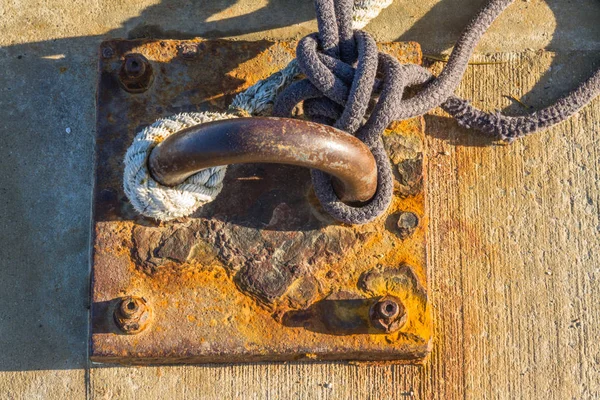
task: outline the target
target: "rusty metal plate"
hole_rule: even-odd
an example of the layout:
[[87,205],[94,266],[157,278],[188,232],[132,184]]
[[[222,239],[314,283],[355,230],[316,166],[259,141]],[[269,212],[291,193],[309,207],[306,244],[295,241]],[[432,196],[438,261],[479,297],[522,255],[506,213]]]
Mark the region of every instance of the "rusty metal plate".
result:
[[[225,109],[235,94],[286,65],[294,56],[294,43],[215,41],[115,41],[104,42],[100,50],[97,121],[97,153],[94,204],[94,241],[92,265],[91,360],[98,362],[144,363],[187,363],[305,360],[335,360],[421,362],[430,351],[432,332],[431,308],[428,299],[425,235],[427,227],[424,191],[423,118],[395,123],[385,132],[385,143],[395,170],[395,197],[387,214],[375,222],[358,227],[338,224],[322,211],[312,191],[308,170],[296,167],[264,164],[230,166],[221,195],[191,217],[163,224],[136,214],[122,191],[123,156],[135,133],[156,119],[184,111]],[[123,80],[122,65],[128,54],[141,54],[147,59],[152,72],[142,71],[137,82]],[[392,43],[379,46],[403,62],[421,62],[420,46],[413,43]],[[387,308],[396,314],[383,324],[377,307]],[[395,299],[398,310],[379,302],[383,297]]]

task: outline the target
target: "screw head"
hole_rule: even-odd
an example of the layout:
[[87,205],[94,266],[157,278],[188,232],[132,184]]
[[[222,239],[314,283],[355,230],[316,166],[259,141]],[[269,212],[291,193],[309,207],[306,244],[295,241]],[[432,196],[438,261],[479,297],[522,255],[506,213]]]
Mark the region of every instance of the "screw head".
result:
[[373,326],[382,331],[389,333],[399,330],[407,321],[407,315],[405,307],[396,297],[390,296],[385,296],[372,305],[370,312],[370,319]]
[[121,298],[114,311],[114,318],[115,322],[122,332],[126,334],[135,334],[144,330],[148,325],[152,316],[151,312],[151,308],[147,305],[146,300],[140,297],[129,296]]
[[107,46],[102,49],[102,57],[105,58],[112,58],[114,55],[114,50],[109,46]]

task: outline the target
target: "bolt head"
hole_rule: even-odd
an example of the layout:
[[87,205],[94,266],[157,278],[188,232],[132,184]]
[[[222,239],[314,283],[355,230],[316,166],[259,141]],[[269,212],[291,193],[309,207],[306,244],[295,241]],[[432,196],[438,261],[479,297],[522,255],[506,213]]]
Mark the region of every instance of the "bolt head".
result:
[[139,78],[145,73],[147,61],[144,57],[138,54],[133,54],[125,57],[124,66],[124,71],[126,75],[130,78]]
[[376,312],[380,318],[388,319],[392,319],[396,317],[399,313],[400,309],[399,305],[394,301],[389,299],[382,301],[378,302],[377,305]]
[[407,314],[404,306],[398,298],[391,296],[385,296],[378,301],[371,307],[370,314],[370,318],[371,322],[374,327],[387,333],[390,333],[398,330],[407,322]]
[[125,90],[131,93],[141,93],[147,90],[153,82],[153,69],[148,59],[141,54],[137,53],[132,53],[125,56],[121,67],[118,73],[120,83]]
[[126,334],[135,334],[144,330],[148,325],[152,316],[151,312],[151,308],[147,305],[146,300],[140,297],[128,296],[119,300],[114,312],[114,318],[115,322],[121,331]]

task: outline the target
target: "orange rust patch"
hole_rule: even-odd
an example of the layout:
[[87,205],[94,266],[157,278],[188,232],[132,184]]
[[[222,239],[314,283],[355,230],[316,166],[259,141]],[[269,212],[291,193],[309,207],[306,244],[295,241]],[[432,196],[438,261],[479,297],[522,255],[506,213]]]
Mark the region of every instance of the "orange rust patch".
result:
[[[310,187],[309,173],[292,167],[261,165],[230,167],[223,194],[192,217],[162,224],[136,215],[125,198],[121,186],[123,155],[138,130],[158,118],[182,111],[226,108],[235,94],[283,67],[293,58],[295,43],[262,42],[141,40],[104,42],[115,54],[101,61],[98,97],[97,161],[95,191],[91,355],[93,361],[134,363],[227,362],[243,361],[332,359],[406,363],[422,361],[430,351],[432,330],[431,311],[427,295],[426,237],[427,219],[425,208],[423,142],[424,119],[420,118],[393,123],[383,136],[396,174],[395,196],[387,213],[374,223],[358,226],[339,225],[324,214]],[[122,296],[141,296],[153,310],[152,325],[137,335],[120,335],[111,322],[114,303]],[[124,92],[116,80],[124,54],[139,52],[151,62],[155,73],[153,84],[146,92],[134,94]],[[408,315],[406,324],[396,333],[384,334],[369,323],[369,307],[383,295],[392,295],[401,301]],[[421,62],[420,47],[414,43],[380,44],[380,48],[405,62]],[[410,236],[402,238],[397,229],[398,214],[412,211],[418,218],[418,224]]]

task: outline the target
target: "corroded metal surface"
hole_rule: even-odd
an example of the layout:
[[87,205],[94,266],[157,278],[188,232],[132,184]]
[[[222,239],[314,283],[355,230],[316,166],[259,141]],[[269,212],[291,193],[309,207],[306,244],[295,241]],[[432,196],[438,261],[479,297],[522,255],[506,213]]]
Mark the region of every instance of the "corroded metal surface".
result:
[[[293,56],[293,43],[198,41],[109,41],[102,45],[98,97],[97,159],[94,210],[94,248],[93,255],[91,357],[93,361],[133,363],[221,362],[306,359],[420,362],[430,351],[432,326],[430,305],[428,301],[425,238],[427,224],[423,188],[423,120],[419,118],[392,124],[383,138],[396,175],[395,196],[388,212],[376,222],[360,226],[349,226],[336,223],[320,209],[311,187],[309,171],[300,167],[269,164],[243,164],[230,167],[220,197],[190,217],[163,224],[137,215],[127,201],[121,187],[123,156],[135,133],[158,118],[182,111],[226,109],[234,94],[283,67]],[[143,332],[125,335],[114,315],[129,297],[142,300],[152,313]],[[120,77],[126,54],[140,53],[148,60],[153,74],[143,90],[126,91]],[[420,50],[415,43],[392,43],[380,47],[403,61],[420,62]],[[390,301],[399,306],[386,312]],[[117,317],[128,313],[124,308]]]
[[249,117],[222,120],[201,124],[181,131],[167,138],[152,149],[148,162],[149,171],[157,181],[170,187],[182,183],[186,178],[203,169],[216,166],[245,163],[270,163],[296,165],[320,170],[332,176],[336,193],[343,202],[366,202],[374,196],[377,188],[377,172],[375,158],[367,146],[354,136],[333,127],[299,119],[268,117]]

